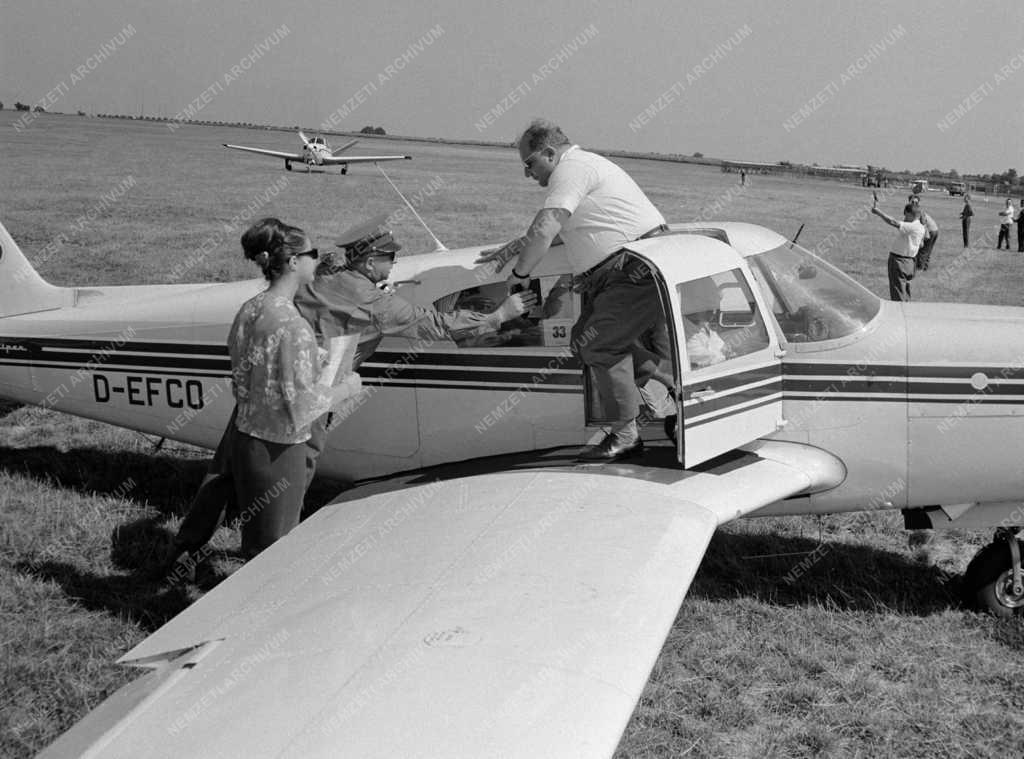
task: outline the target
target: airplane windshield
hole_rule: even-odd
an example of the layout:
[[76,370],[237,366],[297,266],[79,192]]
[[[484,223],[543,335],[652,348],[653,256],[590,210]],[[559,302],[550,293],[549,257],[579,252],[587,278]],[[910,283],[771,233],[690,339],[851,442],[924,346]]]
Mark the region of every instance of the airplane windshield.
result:
[[787,244],[749,257],[747,261],[766,299],[787,339],[792,342],[816,342],[844,337],[862,330],[880,310],[880,299],[842,272],[798,245]]

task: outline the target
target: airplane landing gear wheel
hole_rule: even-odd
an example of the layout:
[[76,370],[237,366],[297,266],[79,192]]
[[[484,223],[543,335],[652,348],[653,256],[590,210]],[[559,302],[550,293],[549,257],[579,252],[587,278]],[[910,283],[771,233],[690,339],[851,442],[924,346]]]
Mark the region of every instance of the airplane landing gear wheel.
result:
[[342,175],[346,175],[347,173],[347,167],[342,167],[340,171],[340,172]]
[[[967,602],[1000,618],[1010,618],[1024,615],[1024,590],[1015,593],[1014,584],[1011,548],[1008,540],[999,540],[982,548],[970,562],[964,576],[964,594]],[[1018,551],[1023,546],[1020,540],[1010,538],[1017,543]]]
[[290,162],[287,161],[285,162],[286,170],[291,171],[292,171],[292,167]]

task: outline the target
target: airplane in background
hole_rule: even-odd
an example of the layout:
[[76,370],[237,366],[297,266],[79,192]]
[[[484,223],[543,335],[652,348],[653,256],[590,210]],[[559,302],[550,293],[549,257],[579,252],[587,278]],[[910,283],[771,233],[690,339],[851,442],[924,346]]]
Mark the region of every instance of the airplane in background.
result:
[[[571,353],[568,334],[581,309],[563,248],[553,247],[535,270],[531,285],[543,298],[537,309],[482,338],[429,342],[387,337],[360,370],[366,388],[357,408],[332,432],[319,464],[322,474],[358,483],[120,658],[148,670],[82,719],[39,756],[350,755],[357,756],[611,756],[717,526],[741,517],[900,509],[908,528],[995,529],[995,538],[973,558],[963,582],[976,602],[1001,617],[1024,611],[1019,539],[1024,488],[1024,308],[883,301],[836,268],[774,231],[750,223],[673,223],[670,233],[628,245],[654,272],[669,329],[677,426],[671,435],[650,423],[642,456],[608,464],[578,464],[572,458],[603,422],[593,384]],[[58,288],[44,281],[0,225],[0,396],[207,447],[216,446],[232,407],[226,334],[238,306],[266,286],[258,279],[230,283]],[[502,301],[507,287],[502,274],[474,263],[482,247],[398,258],[391,277],[405,299],[444,310]],[[689,323],[717,332],[724,348],[711,359],[691,347]]]
[[404,160],[412,160],[410,155],[362,156],[345,156],[339,155],[357,143],[357,138],[336,149],[332,150],[321,135],[308,139],[300,129],[298,134],[303,143],[302,153],[292,153],[223,143],[224,147],[283,159],[287,170],[291,171],[293,162],[300,162],[305,164],[308,174],[314,166],[341,166],[341,174],[347,174],[349,164]]

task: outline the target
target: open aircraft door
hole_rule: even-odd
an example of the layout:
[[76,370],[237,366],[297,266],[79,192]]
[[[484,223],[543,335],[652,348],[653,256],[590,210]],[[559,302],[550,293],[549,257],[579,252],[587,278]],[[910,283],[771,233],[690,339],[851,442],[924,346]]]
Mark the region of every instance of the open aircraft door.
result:
[[766,309],[745,261],[730,246],[716,239],[701,237],[696,251],[693,237],[688,237],[685,251],[679,237],[670,235],[634,243],[629,247],[650,261],[660,273],[659,288],[668,313],[669,342],[673,346],[676,385],[679,390],[677,435],[680,460],[687,469],[761,437],[768,436],[782,427],[782,351],[776,334],[765,321]]

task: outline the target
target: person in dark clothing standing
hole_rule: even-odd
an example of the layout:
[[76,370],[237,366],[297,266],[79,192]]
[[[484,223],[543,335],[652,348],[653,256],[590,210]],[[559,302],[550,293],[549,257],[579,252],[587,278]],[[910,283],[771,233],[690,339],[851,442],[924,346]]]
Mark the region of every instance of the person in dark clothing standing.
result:
[[1024,198],[1022,198],[1018,214],[1015,220],[1017,225],[1017,230],[1018,252],[1024,252]]
[[969,237],[971,222],[971,218],[974,214],[970,202],[970,194],[964,194],[964,206],[960,214],[962,225],[963,244],[965,248],[969,247]]

